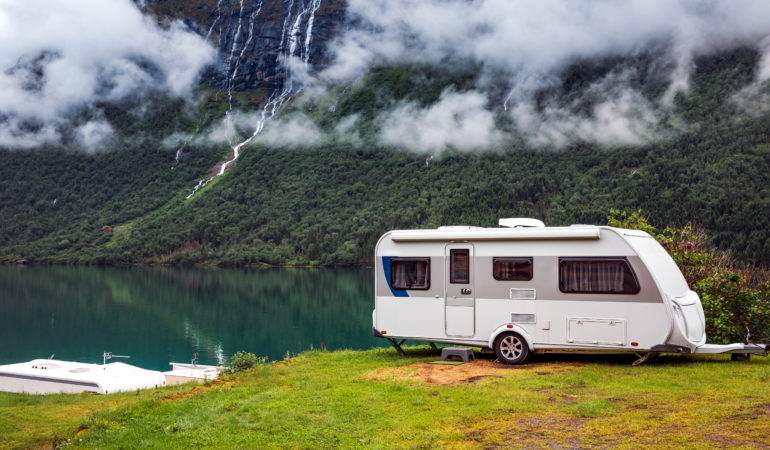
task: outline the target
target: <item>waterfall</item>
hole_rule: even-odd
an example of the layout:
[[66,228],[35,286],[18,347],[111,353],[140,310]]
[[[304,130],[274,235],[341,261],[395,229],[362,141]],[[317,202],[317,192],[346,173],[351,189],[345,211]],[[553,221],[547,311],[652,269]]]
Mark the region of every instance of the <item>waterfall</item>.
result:
[[233,57],[240,35],[242,27],[243,0],[240,0],[240,5],[238,19],[238,23],[236,31],[234,35],[232,44],[229,56],[227,62],[227,67],[228,79],[227,83],[228,99],[228,115],[232,109],[232,85],[234,81],[234,74],[229,76],[232,65],[232,61]]
[[243,45],[241,50],[231,77],[233,81],[237,75],[240,64],[243,58],[244,54],[248,48],[253,38],[254,34],[255,23],[255,19],[262,9],[263,5],[263,0],[259,0],[258,4],[252,12],[250,17],[249,26],[249,33],[247,39]]
[[[216,4],[214,9],[217,13],[217,17],[215,19],[212,23],[206,35],[206,40],[208,41],[213,30],[215,26],[221,19],[222,14],[221,7],[222,0],[218,0]],[[221,23],[220,25],[220,35],[221,33]]]
[[315,13],[319,9],[321,4],[321,0],[313,0],[311,8],[310,17],[307,23],[307,27],[305,35],[304,54],[302,59],[305,64],[307,71],[307,66],[309,62],[310,56],[310,50],[312,42],[312,32],[314,23]]
[[289,6],[287,10],[287,14],[285,18],[281,33],[281,41],[279,47],[278,53],[281,54],[283,53],[285,39],[286,31],[288,24],[290,20],[294,2],[294,0],[290,0]]
[[[316,11],[320,8],[322,0],[313,0],[306,6],[303,1],[297,8],[296,15],[293,15],[295,0],[289,0],[286,16],[284,20],[279,48],[279,61],[283,64],[287,63],[300,50],[300,60],[306,64],[303,70],[307,71],[311,52],[312,34]],[[200,179],[186,199],[190,198],[199,190],[217,177],[223,175],[230,166],[237,160],[241,153],[241,149],[263,131],[267,122],[276,115],[288,98],[300,91],[295,90],[291,64],[287,64],[283,67],[286,71],[286,79],[282,88],[273,92],[264,106],[257,121],[254,125],[254,131],[248,138],[231,146],[233,151],[233,157],[221,164],[216,174],[207,179]],[[232,125],[233,116],[232,101],[232,92],[241,62],[254,36],[255,20],[263,6],[263,0],[257,0],[257,4],[251,14],[248,26],[248,37],[240,48],[240,52],[235,56],[243,23],[243,0],[240,0],[240,7],[237,28],[235,32],[227,61],[227,75],[228,109],[225,116],[226,125]],[[300,45],[302,34],[302,25],[304,17],[308,17],[305,27],[304,45]],[[288,38],[288,49],[284,46]]]
[[294,56],[297,48],[298,35],[300,34],[300,27],[302,18],[306,12],[303,5],[302,11],[298,14],[289,34],[289,51],[287,56]]
[[503,102],[503,106],[505,111],[509,110],[508,109],[508,103],[512,97],[514,93],[514,88],[512,88],[507,95]]

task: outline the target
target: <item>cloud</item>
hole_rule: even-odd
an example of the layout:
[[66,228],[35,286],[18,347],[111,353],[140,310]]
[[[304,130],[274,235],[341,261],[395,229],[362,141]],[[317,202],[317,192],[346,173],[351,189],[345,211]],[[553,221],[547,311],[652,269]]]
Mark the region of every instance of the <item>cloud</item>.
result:
[[307,116],[300,114],[296,114],[282,120],[271,123],[269,127],[265,127],[264,131],[258,136],[258,140],[265,143],[273,145],[308,146],[312,146],[316,145],[324,138],[323,134],[311,120]]
[[760,47],[762,51],[762,58],[760,59],[758,72],[757,75],[757,80],[761,82],[770,79],[770,36],[763,38],[760,43]]
[[93,120],[95,121],[90,121],[76,129],[76,135],[80,144],[86,149],[92,151],[97,150],[101,144],[113,134],[114,130],[110,124],[101,120]]
[[[66,123],[70,115],[90,106],[95,102],[139,98],[153,92],[163,91],[178,96],[187,94],[194,85],[202,68],[214,60],[215,50],[200,37],[190,31],[180,22],[174,22],[164,29],[159,28],[153,20],[144,16],[130,0],[68,0],[64,2],[50,2],[43,0],[2,0],[0,6],[0,96],[0,123],[0,133],[2,146],[22,148],[41,142],[57,142],[57,129]],[[104,122],[82,125],[77,131],[81,142],[93,143],[96,136],[103,136],[107,129]],[[41,124],[36,128],[25,128],[20,125],[31,122]]]
[[535,146],[561,148],[572,142],[581,141],[597,143],[603,145],[634,145],[644,143],[652,139],[655,126],[658,120],[654,110],[646,99],[633,90],[622,90],[609,94],[607,98],[592,107],[589,115],[582,116],[570,113],[567,109],[551,106],[547,107],[541,112],[537,112],[531,103],[519,103],[512,109],[511,114],[523,135]]
[[440,62],[448,58],[472,59],[490,68],[502,69],[511,72],[544,73],[558,69],[576,58],[589,58],[610,53],[629,54],[652,42],[664,40],[671,46],[673,54],[686,66],[693,53],[729,43],[753,43],[770,33],[770,2],[763,0],[737,0],[728,2],[715,0],[676,1],[668,0],[628,0],[624,1],[594,0],[579,2],[564,0],[527,1],[523,0],[423,0],[349,0],[348,16],[352,25],[337,41],[332,49],[337,61],[324,73],[331,78],[355,78],[373,64],[400,62]]
[[438,102],[424,110],[411,103],[403,104],[383,116],[381,138],[385,143],[417,151],[440,152],[450,146],[465,150],[489,148],[500,141],[500,133],[495,129],[494,116],[486,107],[487,98],[479,92],[458,93],[444,90]]
[[338,141],[346,143],[352,146],[359,146],[363,145],[364,141],[361,136],[359,130],[360,117],[356,113],[342,118],[336,125],[334,129],[334,135],[337,140]]
[[[467,104],[464,118],[474,113],[480,122],[473,131],[490,139],[477,141],[479,148],[485,142],[495,142],[496,137],[487,127],[491,119],[489,110],[506,109],[524,136],[533,144],[563,146],[577,139],[609,145],[645,142],[653,138],[658,114],[671,108],[675,92],[687,89],[696,56],[707,52],[742,45],[754,46],[763,53],[757,77],[761,80],[770,78],[770,2],[763,0],[624,0],[592,0],[577,2],[566,0],[529,1],[525,0],[349,0],[347,29],[328,47],[333,62],[319,74],[320,78],[335,83],[343,83],[358,78],[375,66],[402,63],[445,65],[469,62],[480,68],[476,91],[463,94],[466,100],[477,99],[473,105]],[[654,53],[648,62],[667,84],[664,94],[656,99],[646,98],[630,81],[634,76],[611,71],[582,94],[592,97],[587,113],[575,116],[576,100],[537,105],[536,95],[556,87],[561,72],[571,64],[611,56],[634,58],[652,49]],[[453,116],[445,114],[459,98],[447,95],[438,105],[421,110],[414,105],[402,105],[387,115],[382,137],[387,142],[413,148],[421,145],[433,150],[449,145],[469,145],[473,141],[445,126],[453,121]],[[509,86],[501,97],[499,86],[501,82]],[[435,134],[428,129],[436,126]]]

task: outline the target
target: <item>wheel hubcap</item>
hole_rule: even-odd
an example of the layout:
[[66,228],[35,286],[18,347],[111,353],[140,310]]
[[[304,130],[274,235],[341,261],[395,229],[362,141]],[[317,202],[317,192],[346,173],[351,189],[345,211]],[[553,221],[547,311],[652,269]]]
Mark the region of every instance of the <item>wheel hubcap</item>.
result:
[[514,336],[506,336],[501,343],[501,349],[503,356],[509,359],[516,359],[522,354],[523,350],[523,346],[521,340]]

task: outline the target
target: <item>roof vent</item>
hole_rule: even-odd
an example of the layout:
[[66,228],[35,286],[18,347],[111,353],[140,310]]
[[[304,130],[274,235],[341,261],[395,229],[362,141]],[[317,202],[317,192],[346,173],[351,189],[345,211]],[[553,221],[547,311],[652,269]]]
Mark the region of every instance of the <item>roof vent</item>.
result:
[[530,218],[501,218],[498,223],[500,227],[507,228],[544,228],[545,224],[541,221],[536,219]]

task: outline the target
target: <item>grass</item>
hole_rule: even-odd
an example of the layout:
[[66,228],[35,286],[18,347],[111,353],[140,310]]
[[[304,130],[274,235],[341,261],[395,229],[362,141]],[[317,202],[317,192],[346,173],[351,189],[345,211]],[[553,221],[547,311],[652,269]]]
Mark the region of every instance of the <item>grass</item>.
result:
[[591,446],[638,445],[673,446],[765,446],[770,427],[770,360],[756,357],[746,362],[731,362],[728,356],[687,357],[683,356],[661,356],[640,367],[629,367],[633,357],[569,355],[536,356],[524,366],[503,366],[480,354],[477,362],[456,366],[425,364],[438,359],[438,353],[413,346],[402,359],[391,348],[366,351],[306,352],[283,364],[269,364],[207,386],[188,385],[160,390],[105,396],[82,395],[54,396],[0,395],[0,447],[36,447],[67,439],[73,444],[91,447],[139,446],[144,447],[388,447]]

